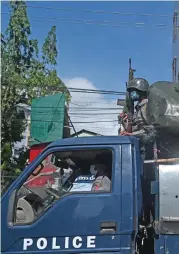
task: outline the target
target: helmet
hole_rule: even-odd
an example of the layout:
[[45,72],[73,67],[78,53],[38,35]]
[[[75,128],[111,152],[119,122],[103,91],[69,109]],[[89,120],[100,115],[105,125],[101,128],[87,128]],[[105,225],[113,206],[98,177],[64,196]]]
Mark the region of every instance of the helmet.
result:
[[147,92],[149,87],[149,85],[148,81],[142,78],[135,78],[133,79],[128,83],[127,88],[128,93],[130,90],[130,89],[134,88],[132,89],[136,89],[143,92]]

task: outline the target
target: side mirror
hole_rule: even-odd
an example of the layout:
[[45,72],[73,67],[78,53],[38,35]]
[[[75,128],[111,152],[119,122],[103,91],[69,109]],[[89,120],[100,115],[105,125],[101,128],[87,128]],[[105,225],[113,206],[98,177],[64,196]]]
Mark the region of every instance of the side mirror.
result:
[[36,172],[34,173],[33,171],[32,175],[35,176],[39,175],[39,174],[42,170],[44,167],[44,166],[41,162],[39,170],[36,171],[35,169]]

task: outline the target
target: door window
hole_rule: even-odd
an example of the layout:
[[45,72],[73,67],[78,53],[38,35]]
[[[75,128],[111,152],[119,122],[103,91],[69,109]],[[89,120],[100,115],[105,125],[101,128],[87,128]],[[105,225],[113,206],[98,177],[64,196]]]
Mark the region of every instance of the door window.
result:
[[39,164],[33,171],[31,175],[27,178],[17,193],[16,204],[16,209],[14,222],[18,224],[27,224],[32,223],[59,200],[66,195],[70,195],[72,193],[81,193],[79,192],[87,193],[91,192],[95,194],[100,191],[102,193],[111,192],[112,162],[112,150],[99,150],[93,149],[95,150],[81,150],[61,152],[55,152],[50,154],[42,161]]

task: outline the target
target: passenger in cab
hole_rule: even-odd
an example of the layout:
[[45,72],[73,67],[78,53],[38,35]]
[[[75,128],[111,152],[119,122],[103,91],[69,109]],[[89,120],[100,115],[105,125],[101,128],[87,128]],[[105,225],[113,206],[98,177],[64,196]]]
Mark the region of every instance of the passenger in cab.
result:
[[110,192],[111,190],[111,181],[109,177],[109,175],[107,171],[107,167],[103,164],[98,164],[94,167],[90,169],[91,173],[91,174],[95,176],[95,180],[92,186],[91,191],[101,191]]

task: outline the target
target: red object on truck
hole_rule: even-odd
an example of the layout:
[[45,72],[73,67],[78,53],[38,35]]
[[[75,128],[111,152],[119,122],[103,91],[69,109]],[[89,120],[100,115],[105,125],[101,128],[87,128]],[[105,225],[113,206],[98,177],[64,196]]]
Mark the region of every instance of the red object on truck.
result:
[[[41,176],[40,174],[36,176],[31,175],[26,182],[27,182],[27,186],[30,188],[38,187],[42,187],[46,185],[48,181],[53,184],[54,182],[54,181],[53,177],[49,175],[50,176]],[[44,149],[49,143],[44,143],[46,144],[41,144],[32,146],[30,150],[30,155],[29,162],[31,163]],[[51,156],[50,156],[46,158],[46,162],[43,168],[40,173],[44,173],[55,172],[56,170],[56,168],[51,161]],[[37,172],[39,170],[38,168]],[[32,179],[34,180],[31,180]]]
[[30,156],[29,161],[30,163],[43,151],[45,147],[47,147],[49,143],[42,143],[44,144],[35,145],[30,148]]

